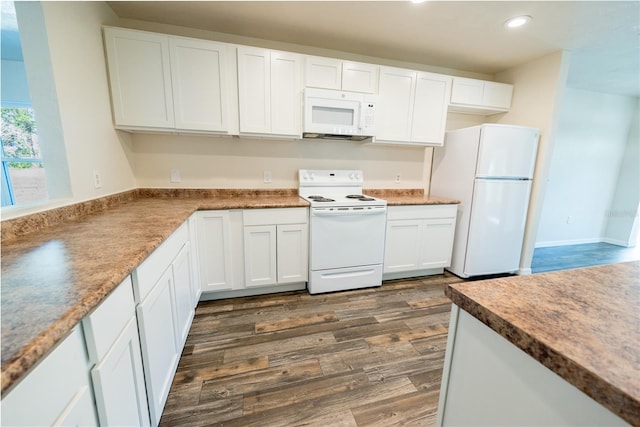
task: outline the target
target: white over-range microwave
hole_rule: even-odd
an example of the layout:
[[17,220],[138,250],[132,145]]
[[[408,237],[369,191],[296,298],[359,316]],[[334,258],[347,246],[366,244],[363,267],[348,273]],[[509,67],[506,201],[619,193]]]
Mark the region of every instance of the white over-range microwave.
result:
[[310,138],[336,139],[361,141],[375,136],[375,113],[376,96],[368,94],[326,89],[306,88],[304,95],[304,126],[303,137]]

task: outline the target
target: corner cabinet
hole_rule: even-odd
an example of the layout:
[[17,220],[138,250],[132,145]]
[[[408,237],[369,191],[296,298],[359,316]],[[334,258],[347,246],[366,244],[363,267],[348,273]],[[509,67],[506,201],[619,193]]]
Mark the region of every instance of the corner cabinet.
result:
[[232,265],[231,220],[230,212],[225,210],[218,211],[201,211],[195,213],[198,242],[198,256],[200,268],[200,287],[202,292],[221,291],[232,290],[234,285]]
[[115,128],[132,131],[156,130],[165,131],[178,131],[202,133],[234,133],[233,118],[232,98],[235,94],[228,81],[228,68],[234,69],[229,62],[229,45],[221,43],[128,29],[104,27],[104,35]]
[[374,143],[402,145],[442,146],[444,138],[447,110],[451,85],[451,77],[443,75],[389,67],[380,67],[380,74],[378,100],[379,109],[376,116],[377,134]]
[[385,279],[392,279],[442,273],[444,268],[450,266],[453,245],[457,210],[457,205],[413,205],[411,206],[389,206],[387,214],[387,224],[383,273]]
[[308,210],[304,208],[286,208],[282,209],[265,209],[247,210],[243,211],[244,241],[245,287],[251,287],[306,282],[308,277]]
[[239,110],[239,130],[241,134],[260,136],[276,136],[294,138],[300,138],[302,133],[302,56],[298,54],[243,46],[237,46]]
[[500,113],[508,111],[510,107],[512,98],[513,86],[509,84],[465,78],[454,77],[453,82],[449,110],[453,112],[459,112],[471,114],[488,115]]

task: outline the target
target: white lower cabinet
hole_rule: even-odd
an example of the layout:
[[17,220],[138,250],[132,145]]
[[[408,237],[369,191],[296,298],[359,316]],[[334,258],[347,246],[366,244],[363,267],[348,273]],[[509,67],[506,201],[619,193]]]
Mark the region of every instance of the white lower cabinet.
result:
[[41,362],[24,378],[2,398],[1,411],[1,425],[6,426],[33,426],[70,425],[98,425],[89,371],[90,363],[86,349],[81,325],[77,325],[65,339]]
[[172,270],[168,268],[157,284],[142,303],[138,305],[137,310],[144,367],[149,407],[152,425],[158,425],[169,392],[173,376],[177,367],[180,354],[177,349],[178,345],[174,322],[174,308],[172,292],[173,283]]
[[133,272],[134,289],[137,305],[136,309],[151,425],[158,425],[194,314],[193,292],[188,224],[184,223]]
[[119,426],[130,425],[149,426],[149,416],[140,349],[140,344],[135,316],[133,316],[104,359],[93,368],[91,373],[95,391],[96,404],[101,425],[108,426]]
[[196,226],[198,241],[198,250],[200,287],[203,292],[232,290],[234,284],[232,266],[231,221],[230,211],[222,210],[218,211],[200,211],[196,213]]
[[135,313],[135,304],[131,280],[129,276],[91,313],[82,320],[89,357],[96,364],[91,371],[97,410],[100,424],[105,426],[126,425],[149,426],[149,416],[140,347],[140,343]]
[[453,243],[457,208],[456,205],[419,205],[415,206],[388,206],[384,264],[385,278],[411,277],[416,275],[441,273],[443,268],[450,265]]
[[244,235],[245,286],[250,287],[285,284],[289,283],[304,282],[308,281],[308,210],[304,208],[287,208],[283,209],[261,209],[247,210],[243,211]]
[[190,248],[189,244],[185,244],[177,256],[172,264],[173,274],[173,288],[175,304],[175,314],[177,351],[180,355],[185,342],[192,322],[195,314],[195,307],[192,302],[192,289],[191,258]]

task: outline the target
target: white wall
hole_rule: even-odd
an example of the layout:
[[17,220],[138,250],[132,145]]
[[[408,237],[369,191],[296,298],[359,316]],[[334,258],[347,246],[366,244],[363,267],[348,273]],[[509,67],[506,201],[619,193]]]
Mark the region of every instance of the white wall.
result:
[[541,132],[535,169],[520,266],[520,274],[527,274],[531,272],[531,265],[540,218],[546,190],[546,182],[549,170],[559,115],[563,99],[570,59],[567,52],[559,51],[538,59],[502,72],[496,75],[498,81],[514,84],[514,91],[510,112],[492,117],[498,123],[531,126],[539,128]]
[[[537,246],[548,246],[597,242],[602,241],[606,235],[607,225],[611,220],[610,237],[620,242],[628,239],[637,207],[639,190],[637,142],[638,135],[630,135],[629,131],[632,119],[637,107],[635,99],[626,97],[569,88],[566,93],[552,161],[546,198],[537,239]],[[624,157],[626,167],[620,168]],[[626,228],[626,239],[622,236]],[[625,156],[625,149],[630,152]]]
[[640,185],[640,98],[636,98],[632,119],[616,185],[616,189],[607,217],[607,227],[605,232],[604,241],[624,246],[636,246],[639,231]]
[[[216,138],[212,137],[135,134],[134,139],[134,152],[136,176],[140,187],[221,188],[297,188],[297,169],[363,169],[367,188],[422,188],[428,178],[430,169],[425,171],[425,148],[404,148],[381,146],[371,146],[356,142],[307,140],[296,141],[261,139],[242,139],[230,137]],[[180,169],[182,183],[170,184],[170,169]],[[263,183],[263,171],[272,172],[272,184]],[[401,174],[401,182],[396,184],[394,180],[396,172]]]
[[[112,122],[101,26],[116,23],[118,18],[104,2],[84,2],[42,2],[45,17],[62,123],[74,201],[86,200],[135,188],[135,180],[130,159],[130,148],[127,134],[120,134],[115,131]],[[101,171],[103,188],[95,189],[93,183],[93,170]]]

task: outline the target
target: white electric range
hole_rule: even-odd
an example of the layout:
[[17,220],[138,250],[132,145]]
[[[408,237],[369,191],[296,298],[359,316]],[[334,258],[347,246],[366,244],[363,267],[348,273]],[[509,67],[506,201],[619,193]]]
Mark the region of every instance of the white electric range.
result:
[[383,200],[363,194],[363,172],[358,170],[299,170],[299,195],[310,203],[310,233],[309,274],[308,289],[311,294],[377,286],[381,286],[383,264],[387,203]]

